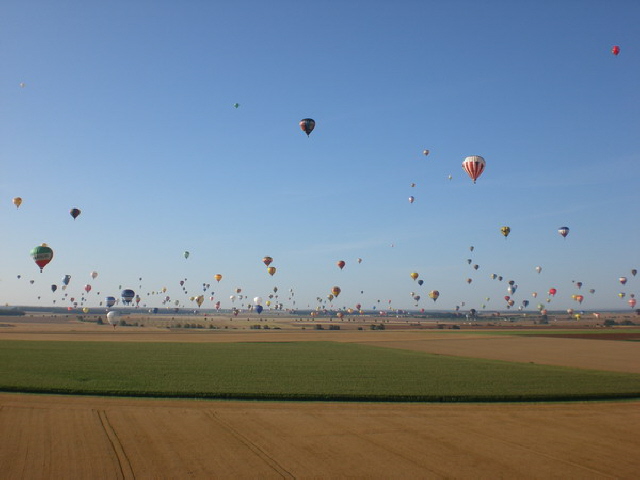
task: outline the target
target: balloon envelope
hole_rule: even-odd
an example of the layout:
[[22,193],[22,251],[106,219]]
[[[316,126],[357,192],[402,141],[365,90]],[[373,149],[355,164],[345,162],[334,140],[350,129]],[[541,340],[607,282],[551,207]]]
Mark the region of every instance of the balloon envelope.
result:
[[306,119],[302,119],[299,123],[300,127],[304,133],[305,132],[308,137],[313,130],[314,130],[315,126],[315,122],[313,119],[309,118],[304,118]]
[[41,273],[43,268],[50,262],[53,257],[53,250],[44,243],[41,245],[33,248],[30,253],[31,256],[35,262],[40,268]]
[[466,172],[473,181],[474,184],[476,181],[484,171],[486,163],[483,157],[475,155],[466,157],[462,164],[462,169]]
[[70,214],[74,219],[74,220],[81,214],[81,210],[77,208],[73,208],[70,210]]

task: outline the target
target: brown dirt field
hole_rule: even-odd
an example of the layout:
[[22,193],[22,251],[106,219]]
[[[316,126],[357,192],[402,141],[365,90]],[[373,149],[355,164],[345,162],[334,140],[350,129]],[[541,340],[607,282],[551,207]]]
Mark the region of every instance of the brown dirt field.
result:
[[0,394],[0,462],[3,478],[203,478],[559,478],[636,478],[640,467],[639,446],[640,402],[508,405],[374,404],[166,401]]
[[640,340],[640,333],[571,333],[567,334],[536,334],[535,336],[541,337],[562,338],[580,339],[599,340],[635,341]]

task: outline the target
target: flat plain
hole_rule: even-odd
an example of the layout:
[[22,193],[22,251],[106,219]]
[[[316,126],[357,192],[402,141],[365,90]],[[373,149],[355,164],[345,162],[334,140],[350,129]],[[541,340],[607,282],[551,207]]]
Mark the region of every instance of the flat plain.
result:
[[[16,394],[0,393],[0,461],[4,478],[474,478],[637,478],[640,422],[640,401],[494,404],[311,402],[201,401]],[[0,318],[0,340],[156,342],[278,342],[325,341],[359,343],[445,355],[481,358],[640,374],[640,342],[631,341],[515,335],[502,331],[392,329],[377,331],[344,328],[337,331],[302,329],[299,323],[282,322],[270,330],[222,329],[227,319],[215,320],[221,329],[171,329],[146,321],[144,327],[115,328],[67,319],[33,318],[27,319]]]

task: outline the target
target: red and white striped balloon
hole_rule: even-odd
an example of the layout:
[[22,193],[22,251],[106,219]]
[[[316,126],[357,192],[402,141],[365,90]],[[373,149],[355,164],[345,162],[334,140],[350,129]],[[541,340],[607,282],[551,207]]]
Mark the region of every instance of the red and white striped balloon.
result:
[[466,157],[462,164],[462,168],[476,184],[476,181],[484,171],[486,162],[483,157],[475,155]]

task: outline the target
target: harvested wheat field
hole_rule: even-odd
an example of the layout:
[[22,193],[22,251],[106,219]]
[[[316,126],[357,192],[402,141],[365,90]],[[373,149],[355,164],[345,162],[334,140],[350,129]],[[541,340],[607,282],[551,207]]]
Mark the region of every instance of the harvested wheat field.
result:
[[640,402],[616,403],[504,405],[362,404],[166,401],[15,395],[0,395],[1,462],[4,478],[346,478],[637,478],[640,417]]
[[[5,478],[435,478],[637,478],[640,464],[637,453],[640,443],[640,401],[527,404],[440,404],[204,401],[0,394],[0,464]],[[0,333],[0,339],[103,341],[242,342],[323,340],[364,343],[391,348],[412,349],[432,353],[625,372],[640,373],[639,342],[483,334],[471,332],[403,331],[322,331],[286,329],[275,331],[175,331],[150,327],[113,329],[107,326],[72,322],[50,323],[6,322]]]

